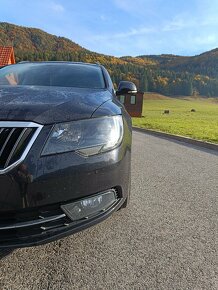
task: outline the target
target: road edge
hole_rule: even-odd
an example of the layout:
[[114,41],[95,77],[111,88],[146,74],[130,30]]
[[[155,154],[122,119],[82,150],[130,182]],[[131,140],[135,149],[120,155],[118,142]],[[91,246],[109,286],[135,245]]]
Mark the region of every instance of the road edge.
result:
[[191,138],[178,135],[174,135],[169,133],[162,132],[144,128],[134,127],[133,125],[133,130],[136,131],[148,134],[159,137],[176,140],[177,141],[183,142],[194,145],[209,149],[213,150],[218,151],[218,144],[196,140]]

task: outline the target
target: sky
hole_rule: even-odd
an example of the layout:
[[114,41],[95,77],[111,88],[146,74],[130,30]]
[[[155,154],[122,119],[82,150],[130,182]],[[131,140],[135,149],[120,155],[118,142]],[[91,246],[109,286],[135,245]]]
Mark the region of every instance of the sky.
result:
[[7,22],[19,25],[39,28],[53,34],[66,37],[86,48],[93,51],[105,54],[117,56],[131,56],[157,54],[195,55],[218,47],[218,0],[0,0],[0,22]]

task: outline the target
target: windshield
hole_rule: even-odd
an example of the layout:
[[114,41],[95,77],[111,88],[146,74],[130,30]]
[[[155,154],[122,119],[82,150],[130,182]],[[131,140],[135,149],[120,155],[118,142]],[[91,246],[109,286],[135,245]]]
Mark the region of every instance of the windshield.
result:
[[26,63],[24,64],[20,64],[4,67],[0,69],[0,85],[7,85],[14,86],[18,85],[23,86],[48,86],[69,87],[90,88],[97,89],[101,89],[105,88],[105,84],[103,74],[101,68],[97,66],[81,64],[61,63]]

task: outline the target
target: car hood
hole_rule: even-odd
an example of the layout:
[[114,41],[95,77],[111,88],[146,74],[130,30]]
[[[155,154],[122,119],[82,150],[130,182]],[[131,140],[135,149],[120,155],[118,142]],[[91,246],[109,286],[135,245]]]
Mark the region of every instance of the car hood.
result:
[[107,90],[88,89],[76,88],[54,87],[17,86],[16,87],[6,86],[0,86],[0,121],[31,121],[43,124],[50,124],[54,123],[89,118],[91,117],[95,110],[105,102],[111,99],[111,93]]

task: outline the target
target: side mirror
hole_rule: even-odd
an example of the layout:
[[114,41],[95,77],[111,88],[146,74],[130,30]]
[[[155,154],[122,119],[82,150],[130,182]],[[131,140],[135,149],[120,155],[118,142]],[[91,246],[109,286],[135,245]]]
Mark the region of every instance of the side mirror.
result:
[[117,89],[116,94],[117,96],[125,94],[135,94],[137,93],[137,89],[135,84],[131,82],[127,81],[122,81],[119,83],[118,90]]

